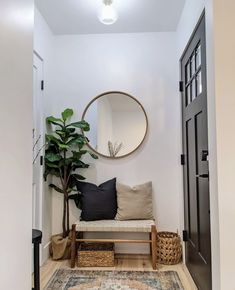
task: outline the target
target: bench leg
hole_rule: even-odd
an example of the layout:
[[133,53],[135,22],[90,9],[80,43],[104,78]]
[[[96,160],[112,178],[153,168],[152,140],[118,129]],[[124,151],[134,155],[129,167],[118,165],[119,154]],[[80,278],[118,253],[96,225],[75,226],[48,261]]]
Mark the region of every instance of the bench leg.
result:
[[157,253],[156,249],[157,245],[157,232],[156,227],[157,226],[153,225],[151,227],[151,250],[152,264],[153,270],[156,270],[157,268]]
[[71,249],[71,268],[74,268],[75,267],[76,253],[76,225],[72,225],[72,234]]

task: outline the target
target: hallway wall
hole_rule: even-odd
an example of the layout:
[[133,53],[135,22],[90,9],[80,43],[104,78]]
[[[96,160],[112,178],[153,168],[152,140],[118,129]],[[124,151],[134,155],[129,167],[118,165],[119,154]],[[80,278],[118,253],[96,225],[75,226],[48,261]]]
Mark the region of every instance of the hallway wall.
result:
[[211,183],[213,187],[213,194],[211,197],[213,203],[217,202],[217,211],[215,217],[214,235],[212,238],[216,243],[217,251],[213,253],[219,264],[217,268],[219,273],[220,283],[214,284],[216,290],[219,289],[217,285],[220,285],[221,290],[228,289],[235,289],[235,279],[233,262],[235,258],[235,246],[233,242],[235,238],[235,233],[234,229],[235,223],[235,212],[234,208],[235,198],[234,180],[235,176],[235,124],[234,120],[235,104],[235,95],[234,86],[235,80],[234,69],[235,61],[233,56],[235,48],[235,40],[231,33],[231,30],[235,24],[234,12],[235,8],[235,1],[206,0],[206,6],[207,14],[208,46],[209,50],[208,57],[208,78],[210,98],[210,120],[209,124],[211,131],[211,148],[213,153],[212,166],[210,169]]
[[22,290],[31,289],[31,275],[32,271],[31,267],[32,231],[32,116],[32,98],[33,90],[32,85],[33,81],[32,70],[33,65],[32,61],[33,39],[33,0],[8,0],[6,1],[0,1],[0,37],[1,41],[0,48],[0,147],[1,154],[0,159],[1,186],[0,195],[0,231],[1,235],[0,248],[0,289],[13,289]]
[[[42,104],[43,108],[43,120],[50,114],[51,110],[53,104],[51,103],[52,87],[51,74],[53,62],[53,35],[50,29],[38,10],[35,8],[35,18],[34,41],[34,50],[40,57],[43,61],[43,65],[44,87]],[[42,246],[42,264],[46,261],[49,255],[49,248],[50,240],[52,232],[52,194],[48,187],[47,183],[42,180],[43,185],[42,206],[42,227],[41,229],[43,233]],[[44,131],[43,136],[46,131],[46,125],[43,121],[44,127]]]
[[[92,98],[103,92],[113,90],[120,90],[132,94],[142,103],[146,110],[149,118],[149,131],[146,141],[140,149],[130,156],[116,161],[101,158],[96,162],[90,159],[91,167],[85,174],[90,182],[100,183],[116,176],[118,181],[133,185],[152,180],[154,192],[154,206],[159,230],[166,230],[175,231],[179,230],[179,198],[182,194],[180,157],[181,149],[181,140],[180,129],[181,125],[180,102],[178,94],[178,64],[176,52],[176,33],[144,33],[140,34],[119,34],[97,35],[67,36],[54,36],[53,92],[50,97],[53,105],[51,114],[58,115],[66,106],[74,109],[76,113],[76,118],[80,118],[85,107]],[[58,193],[53,193],[53,233],[58,233],[61,228],[62,199]],[[73,206],[71,222],[77,219],[78,211]],[[125,251],[124,245],[122,247],[121,251]],[[137,250],[132,247],[133,251]]]

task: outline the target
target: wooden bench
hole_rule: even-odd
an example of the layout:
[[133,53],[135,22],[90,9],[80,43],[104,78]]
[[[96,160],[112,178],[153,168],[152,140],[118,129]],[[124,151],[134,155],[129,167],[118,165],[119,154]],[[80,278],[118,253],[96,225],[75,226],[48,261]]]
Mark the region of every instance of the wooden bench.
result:
[[[84,242],[95,243],[99,242],[103,243],[107,243],[111,242],[116,243],[148,243],[150,246],[150,253],[152,260],[152,266],[155,271],[156,269],[156,248],[157,244],[156,239],[157,232],[155,222],[152,220],[134,220],[128,221],[106,220],[101,220],[97,221],[92,221],[90,222],[80,221],[72,225],[72,231],[71,254],[71,268],[75,268],[75,263],[77,251],[77,242]],[[90,239],[86,239],[82,237],[77,239],[77,233],[83,233],[85,232],[118,232],[123,233],[127,232],[144,233],[149,233],[149,239]]]

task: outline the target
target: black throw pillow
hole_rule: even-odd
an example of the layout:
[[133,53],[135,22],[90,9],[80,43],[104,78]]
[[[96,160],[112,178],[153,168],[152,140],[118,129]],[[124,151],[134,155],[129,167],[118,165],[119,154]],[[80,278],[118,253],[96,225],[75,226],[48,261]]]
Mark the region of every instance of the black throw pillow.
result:
[[82,220],[86,221],[103,220],[114,219],[116,215],[117,211],[117,206],[116,183],[116,178],[108,181],[98,186],[94,184],[85,182],[77,182],[77,188],[79,192],[81,192],[82,209],[81,218]]

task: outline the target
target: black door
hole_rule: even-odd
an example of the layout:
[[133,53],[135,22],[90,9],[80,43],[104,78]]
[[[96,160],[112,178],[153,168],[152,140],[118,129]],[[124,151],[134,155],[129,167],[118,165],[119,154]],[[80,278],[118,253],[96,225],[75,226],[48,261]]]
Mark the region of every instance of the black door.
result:
[[193,278],[199,289],[207,290],[212,289],[211,282],[211,250],[210,227],[209,185],[208,156],[208,137],[207,114],[207,98],[206,75],[206,54],[205,31],[205,16],[203,15],[200,20],[181,59],[182,95],[183,131],[184,169],[184,192],[185,214],[185,227],[187,239],[186,246],[186,264]]

